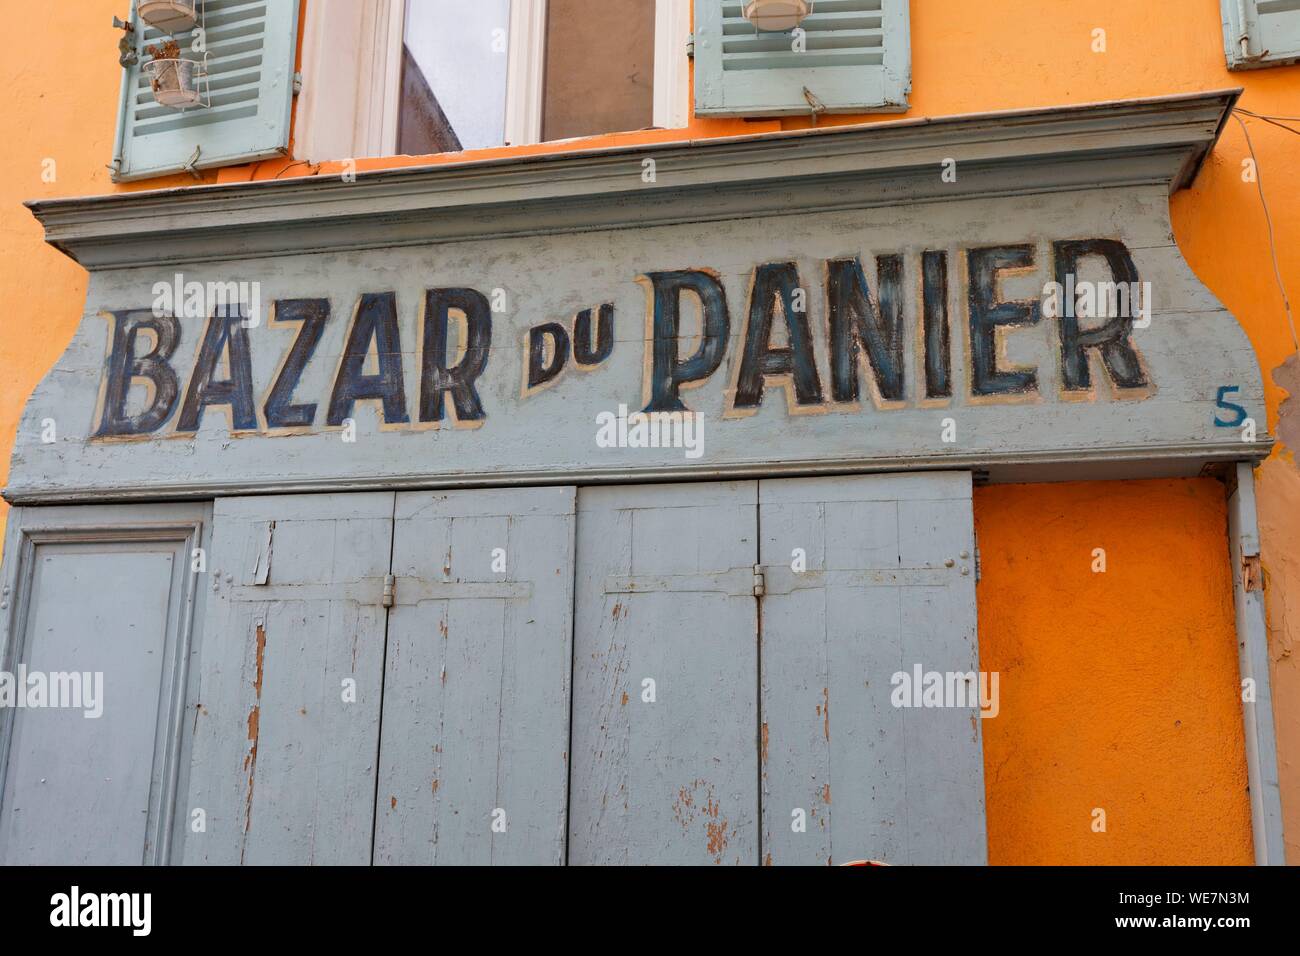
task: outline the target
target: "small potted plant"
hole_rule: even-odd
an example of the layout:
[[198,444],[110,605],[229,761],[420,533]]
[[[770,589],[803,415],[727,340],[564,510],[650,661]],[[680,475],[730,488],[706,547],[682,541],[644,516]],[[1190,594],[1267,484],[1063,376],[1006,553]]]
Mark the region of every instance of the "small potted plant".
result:
[[151,89],[156,102],[165,107],[181,109],[197,104],[200,99],[198,64],[194,61],[181,58],[179,46],[175,40],[169,38],[160,44],[148,46],[145,51],[151,58],[143,67],[149,77]]

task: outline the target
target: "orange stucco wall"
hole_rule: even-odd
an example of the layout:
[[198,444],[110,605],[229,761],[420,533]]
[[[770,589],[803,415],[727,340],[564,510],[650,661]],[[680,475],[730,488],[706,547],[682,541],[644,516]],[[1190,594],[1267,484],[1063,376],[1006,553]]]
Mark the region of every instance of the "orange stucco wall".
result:
[[[1247,862],[1250,858],[1239,709],[1230,694],[1236,680],[1221,485],[1203,481],[1099,485],[1008,486],[980,491],[975,504],[988,575],[979,587],[983,666],[1006,669],[1004,712],[986,723],[991,858],[996,862],[1058,861]],[[1244,86],[1243,107],[1259,113],[1300,117],[1300,66],[1229,74],[1222,53],[1219,0],[1094,0],[1088,3],[1033,0],[912,0],[913,117],[1098,101]],[[60,37],[59,50],[18,45],[0,60],[6,130],[0,143],[0,290],[5,306],[0,344],[0,479],[25,399],[67,345],[84,309],[85,276],[78,266],[42,244],[40,228],[19,204],[24,199],[191,183],[177,176],[116,188],[108,178],[120,71],[111,16],[126,9],[118,0],[81,0],[30,8],[36,35]],[[1279,411],[1300,420],[1276,370],[1295,351],[1270,263],[1266,228],[1255,183],[1242,181],[1245,139],[1234,121],[1193,188],[1170,200],[1176,236],[1192,268],[1243,324],[1256,348],[1267,386],[1270,431],[1278,431]],[[1290,651],[1300,620],[1300,476],[1293,453],[1282,447],[1258,474],[1284,806],[1290,858],[1300,863],[1300,665]],[[1247,118],[1273,218],[1282,273],[1297,302],[1300,295],[1300,152],[1290,132]],[[502,154],[721,135],[807,125],[798,119],[694,121],[689,130],[650,131],[476,154]],[[336,172],[337,164],[278,160],[206,173],[206,182]],[[1075,555],[1107,546],[1111,571],[1094,577]],[[461,155],[362,160],[360,168],[464,159]],[[1109,831],[1099,838],[1089,828],[1092,807],[1107,809]],[[1106,30],[1106,53],[1093,52],[1093,29]],[[823,117],[822,124],[895,117]],[[55,181],[45,182],[46,159],[56,163]],[[1077,598],[1076,618],[1060,613]]]
[[981,669],[1000,673],[1000,713],[983,721],[990,861],[1001,864],[1248,864],[1253,858],[1235,647],[1223,484],[1211,479],[992,486],[976,490],[976,527],[984,573],[977,587]]

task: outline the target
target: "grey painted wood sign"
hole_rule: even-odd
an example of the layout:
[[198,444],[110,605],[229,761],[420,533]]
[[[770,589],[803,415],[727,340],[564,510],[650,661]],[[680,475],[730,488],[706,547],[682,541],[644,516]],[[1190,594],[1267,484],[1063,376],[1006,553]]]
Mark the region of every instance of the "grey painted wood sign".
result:
[[1186,184],[1213,143],[1233,93],[741,139],[505,163],[482,163],[360,176],[356,181],[292,181],[33,203],[50,239],[92,269],[85,319],[73,343],[27,405],[6,495],[16,502],[65,501],[91,492],[119,497],[642,478],[973,467],[1001,476],[1192,473],[1208,461],[1259,457],[1268,451],[1260,372],[1245,333],[1188,269],[1170,233],[1167,192]]

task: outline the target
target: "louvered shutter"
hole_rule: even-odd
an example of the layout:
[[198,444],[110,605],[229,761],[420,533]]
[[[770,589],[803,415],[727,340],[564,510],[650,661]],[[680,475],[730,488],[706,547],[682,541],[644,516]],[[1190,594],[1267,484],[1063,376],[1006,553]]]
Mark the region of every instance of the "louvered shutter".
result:
[[[166,35],[144,24],[133,14],[139,63],[125,69],[114,159],[115,181],[128,181],[182,170],[233,164],[281,154],[287,149],[292,105],[299,0],[200,0],[206,39],[209,105],[180,111],[157,105],[142,66],[149,58],[143,50],[166,39]],[[203,61],[203,54],[192,51],[193,30],[175,35],[183,57]]]
[[795,51],[795,32],[762,32],[743,17],[743,0],[695,0],[695,114],[752,116],[808,113],[818,104],[828,112],[905,111],[911,84],[909,13],[907,0],[815,0],[811,14],[802,23],[804,50]]
[[1222,5],[1225,47],[1229,69],[1241,70],[1283,65],[1300,62],[1300,0],[1221,0]]

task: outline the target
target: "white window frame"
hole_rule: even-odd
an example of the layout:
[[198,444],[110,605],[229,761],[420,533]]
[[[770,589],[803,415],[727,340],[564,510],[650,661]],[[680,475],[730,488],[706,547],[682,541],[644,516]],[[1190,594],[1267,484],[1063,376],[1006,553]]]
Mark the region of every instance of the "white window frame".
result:
[[692,33],[692,11],[691,0],[656,0],[655,57],[653,87],[653,126],[669,129],[685,128],[691,123],[691,95],[688,47]]
[[[313,162],[396,155],[406,0],[311,0],[306,6],[302,60],[303,86],[296,105],[293,158]],[[547,0],[511,0],[510,10],[505,132],[507,146],[541,143]],[[690,0],[656,0],[653,126],[680,129],[690,122],[690,96],[687,45],[691,30]]]

